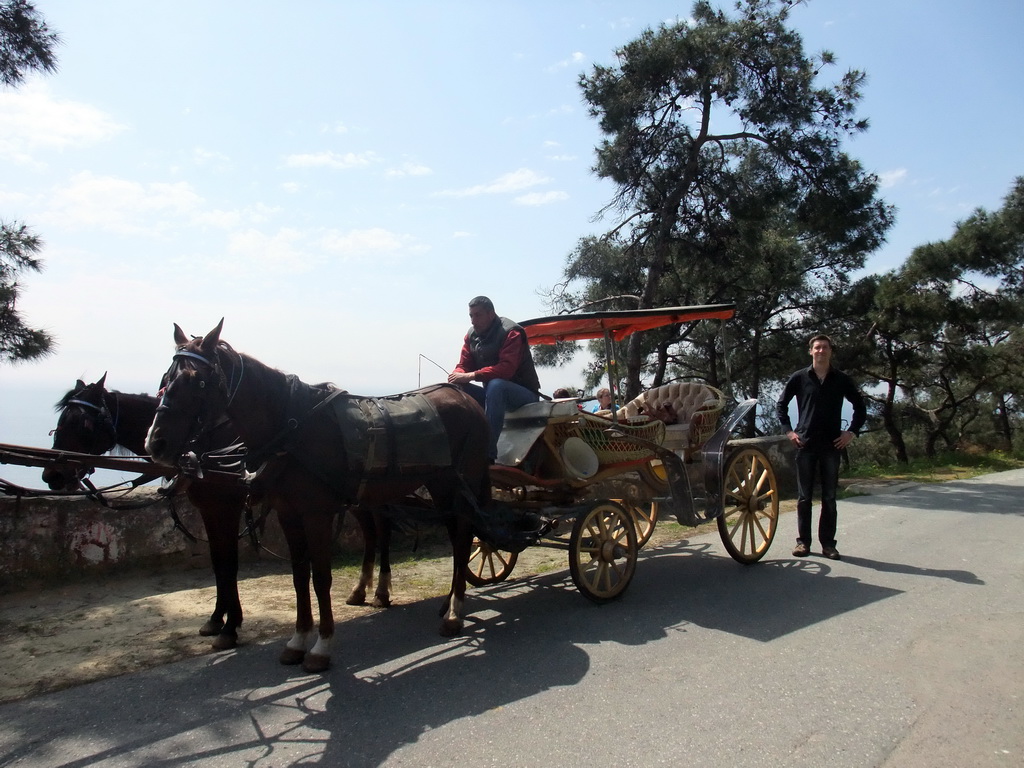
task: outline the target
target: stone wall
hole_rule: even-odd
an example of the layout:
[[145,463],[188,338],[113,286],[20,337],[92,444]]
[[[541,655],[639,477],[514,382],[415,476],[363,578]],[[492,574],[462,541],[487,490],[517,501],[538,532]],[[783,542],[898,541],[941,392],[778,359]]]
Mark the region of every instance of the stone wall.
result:
[[[66,578],[88,573],[104,573],[144,566],[210,567],[203,526],[198,511],[183,497],[172,502],[183,526],[201,541],[193,542],[174,524],[170,501],[157,495],[156,489],[139,488],[128,497],[109,500],[112,507],[138,502],[149,505],[131,509],[109,508],[81,497],[51,496],[28,498],[0,497],[0,588],[8,588],[33,579]],[[285,554],[287,550],[274,514],[264,520],[261,543],[272,552]],[[239,542],[242,559],[277,557],[264,551],[255,551],[247,538]]]

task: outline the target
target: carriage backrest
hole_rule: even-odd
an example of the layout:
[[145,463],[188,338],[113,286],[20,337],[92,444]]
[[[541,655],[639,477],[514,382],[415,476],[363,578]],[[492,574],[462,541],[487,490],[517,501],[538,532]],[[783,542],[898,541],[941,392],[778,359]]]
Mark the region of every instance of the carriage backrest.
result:
[[629,419],[644,414],[651,416],[665,411],[668,405],[676,416],[675,423],[669,426],[669,434],[676,432],[675,440],[689,447],[697,447],[703,444],[713,432],[725,403],[725,398],[721,391],[702,382],[686,381],[675,381],[646,391],[624,405],[619,412],[620,418]]

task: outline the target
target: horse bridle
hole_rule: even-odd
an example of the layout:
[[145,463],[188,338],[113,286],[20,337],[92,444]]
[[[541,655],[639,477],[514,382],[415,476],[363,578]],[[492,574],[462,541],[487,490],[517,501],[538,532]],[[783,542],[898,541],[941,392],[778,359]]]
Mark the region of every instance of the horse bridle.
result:
[[[244,359],[239,354],[236,379],[236,366],[232,365],[231,376],[225,376],[220,357],[220,345],[214,351],[213,359],[188,349],[184,346],[180,346],[175,351],[171,368],[165,373],[160,392],[160,400],[156,409],[157,414],[172,409],[166,402],[166,394],[172,383],[181,373],[191,370],[197,375],[199,388],[205,390],[210,379],[201,372],[205,369],[211,375],[216,377],[216,390],[226,399],[223,407],[215,406],[210,402],[210,398],[204,395],[201,399],[200,409],[185,441],[187,447],[194,448],[203,437],[209,437],[211,433],[228,419],[226,413],[239,389],[244,375]],[[180,364],[184,361],[196,361],[203,365],[187,367]]]
[[[112,414],[106,403],[106,398],[101,395],[99,405],[83,398],[85,390],[81,390],[74,394],[65,402],[57,425],[51,434],[59,432],[69,407],[76,406],[85,413],[92,412],[96,418],[96,424],[95,431],[106,436],[109,440],[109,445],[97,450],[101,454],[107,452],[117,444],[117,415]],[[92,439],[95,444],[98,440],[98,434]],[[114,401],[116,406],[118,405],[116,395]]]

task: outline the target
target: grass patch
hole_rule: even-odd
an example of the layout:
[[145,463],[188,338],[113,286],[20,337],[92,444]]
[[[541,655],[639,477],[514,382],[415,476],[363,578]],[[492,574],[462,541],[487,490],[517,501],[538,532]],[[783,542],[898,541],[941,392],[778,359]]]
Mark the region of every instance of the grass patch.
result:
[[902,480],[910,482],[940,482],[959,479],[965,479],[996,472],[1005,471],[1024,467],[1024,458],[1003,452],[994,451],[982,453],[949,452],[930,457],[922,457],[914,459],[908,464],[891,463],[887,464],[870,463],[853,465],[848,471],[843,472],[843,477],[865,479],[881,479]]

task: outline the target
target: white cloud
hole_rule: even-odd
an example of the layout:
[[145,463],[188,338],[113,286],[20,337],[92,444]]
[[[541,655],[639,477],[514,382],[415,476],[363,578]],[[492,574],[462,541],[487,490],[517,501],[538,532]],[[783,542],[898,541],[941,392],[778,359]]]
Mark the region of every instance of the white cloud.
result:
[[905,168],[900,168],[884,172],[879,174],[879,183],[882,188],[891,188],[906,180],[908,172]]
[[344,134],[348,132],[348,127],[343,123],[339,121],[332,124],[323,124],[320,131],[323,134]]
[[210,227],[224,230],[265,221],[278,213],[280,209],[262,204],[240,209],[207,208],[207,203],[188,182],[139,182],[84,172],[74,176],[67,185],[57,189],[47,201],[40,221],[72,230],[99,230],[125,235],[159,236],[184,226]]
[[0,205],[4,206],[23,205],[29,203],[31,199],[30,196],[22,192],[8,191],[0,189]]
[[32,153],[41,150],[60,150],[70,147],[88,146],[111,138],[126,129],[100,110],[88,104],[54,98],[43,82],[35,81],[16,91],[0,91],[0,152],[24,163],[33,161]]
[[368,166],[378,161],[376,154],[371,151],[359,153],[336,153],[332,151],[323,151],[325,152],[287,155],[284,159],[285,166],[292,168],[308,168],[325,167],[340,170],[344,170]]
[[315,265],[307,249],[303,247],[304,234],[295,228],[283,228],[270,235],[255,229],[250,229],[232,233],[228,239],[227,251],[236,258],[220,264],[233,270],[254,267],[261,270],[270,267],[287,267],[293,271],[307,271]]
[[546,192],[534,192],[514,198],[514,202],[519,205],[532,206],[537,206],[544,205],[568,199],[569,195],[563,191],[550,191]]
[[332,230],[319,239],[317,245],[325,250],[348,258],[361,259],[384,255],[399,255],[405,253],[417,253],[425,251],[426,247],[418,243],[414,237],[400,234],[381,228],[370,228],[368,229],[342,231]]
[[432,175],[433,171],[430,167],[420,164],[408,162],[398,167],[389,169],[385,175],[389,177],[420,176]]
[[193,160],[196,165],[201,166],[214,166],[220,168],[224,168],[228,166],[230,162],[230,158],[226,155],[220,152],[207,150],[201,147],[198,147],[193,150]]
[[200,210],[203,200],[186,182],[168,183],[157,182],[145,184],[107,176],[97,176],[86,171],[73,177],[70,184],[60,189],[52,196],[44,219],[70,229],[98,229],[123,234],[159,234],[174,226],[180,225],[180,218],[190,216]]
[[505,194],[512,193],[551,182],[550,178],[541,175],[529,169],[522,168],[504,175],[488,183],[457,190],[447,190],[436,193],[441,196],[456,197],[468,197],[492,194]]
[[581,52],[575,51],[566,59],[561,60],[549,66],[547,71],[552,72],[567,68],[571,66],[577,66],[586,61],[586,56]]

